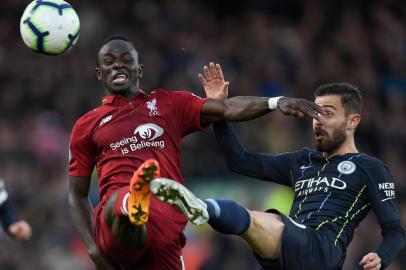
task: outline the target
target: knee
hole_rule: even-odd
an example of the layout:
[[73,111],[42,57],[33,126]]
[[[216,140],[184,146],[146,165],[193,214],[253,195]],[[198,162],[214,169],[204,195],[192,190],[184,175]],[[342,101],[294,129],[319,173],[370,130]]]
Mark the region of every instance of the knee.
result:
[[256,211],[250,211],[251,221],[251,226],[249,226],[257,229],[257,230],[268,231],[278,231],[283,230],[284,226],[284,224],[281,217],[277,214],[273,213],[268,213]]
[[249,229],[243,237],[248,243],[251,247],[260,257],[269,259],[273,259],[277,258],[280,252],[281,248],[281,244],[282,234],[285,226],[281,218],[278,214],[260,212],[254,211],[250,211],[251,219],[251,224]]

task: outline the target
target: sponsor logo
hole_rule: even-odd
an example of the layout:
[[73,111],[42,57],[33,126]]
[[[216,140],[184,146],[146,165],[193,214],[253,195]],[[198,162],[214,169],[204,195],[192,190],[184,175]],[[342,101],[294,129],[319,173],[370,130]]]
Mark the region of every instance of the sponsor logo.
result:
[[133,135],[112,143],[108,146],[114,151],[120,149],[123,155],[127,154],[134,151],[145,148],[158,148],[163,149],[165,146],[165,142],[162,140],[156,140],[163,135],[164,131],[161,127],[155,124],[151,123],[147,123],[139,126],[135,128]]
[[294,188],[295,188],[295,192],[299,192],[297,196],[305,195],[311,193],[320,191],[323,192],[327,192],[331,188],[342,190],[346,189],[347,185],[346,182],[338,178],[332,177],[333,178],[323,177],[319,177],[317,178],[313,178],[301,180],[297,181]]
[[386,182],[384,183],[379,183],[378,185],[378,189],[381,191],[383,191],[385,198],[381,200],[383,202],[387,200],[395,199],[396,197],[395,190],[395,186],[393,182]]
[[112,115],[111,115],[104,117],[101,121],[99,125],[100,126],[101,126],[106,123],[110,121],[112,119]]
[[139,135],[142,139],[149,140],[153,140],[159,137],[163,134],[163,129],[159,126],[155,124],[151,123],[147,123],[149,124],[144,124],[139,126],[134,130],[134,134],[139,134]]
[[345,174],[352,174],[356,169],[356,165],[351,161],[346,160],[348,161],[343,161],[338,164],[337,169],[340,173]]
[[160,115],[160,114],[156,106],[156,99],[153,99],[153,100],[146,102],[146,107],[150,110],[149,113],[149,114],[151,117],[154,116]]

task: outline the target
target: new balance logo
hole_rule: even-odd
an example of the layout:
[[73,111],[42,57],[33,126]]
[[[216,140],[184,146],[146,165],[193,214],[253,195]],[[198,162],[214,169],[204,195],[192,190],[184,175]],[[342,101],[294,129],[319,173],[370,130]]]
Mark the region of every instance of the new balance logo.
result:
[[108,122],[112,119],[112,115],[110,115],[108,116],[103,118],[100,123],[99,126],[103,126],[102,125]]
[[151,101],[146,102],[146,105],[149,110],[150,110],[149,114],[152,118],[152,116],[160,115],[160,114],[156,106],[156,99],[154,99]]

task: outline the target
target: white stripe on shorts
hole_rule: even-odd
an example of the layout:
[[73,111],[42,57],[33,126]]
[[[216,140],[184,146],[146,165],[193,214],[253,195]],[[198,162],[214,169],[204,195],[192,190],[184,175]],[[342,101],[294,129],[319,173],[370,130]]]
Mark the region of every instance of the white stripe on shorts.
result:
[[182,270],[183,270],[187,269],[185,267],[183,256],[180,256],[180,258]]
[[306,229],[306,226],[302,224],[296,222],[292,219],[289,217],[288,217],[291,222],[296,226],[302,229]]
[[131,193],[127,193],[124,197],[122,202],[121,211],[123,214],[128,216],[128,208],[127,206],[128,198],[130,194]]

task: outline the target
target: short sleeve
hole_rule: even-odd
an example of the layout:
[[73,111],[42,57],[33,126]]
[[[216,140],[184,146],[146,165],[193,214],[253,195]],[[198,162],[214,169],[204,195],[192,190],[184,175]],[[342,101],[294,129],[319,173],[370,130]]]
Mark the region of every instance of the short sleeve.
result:
[[86,125],[82,124],[78,122],[73,128],[71,135],[69,146],[69,176],[91,176],[95,163],[95,153],[94,148],[91,142],[90,136],[90,132],[86,129]]
[[201,109],[203,105],[207,100],[207,98],[201,98],[190,92],[186,91],[174,91],[169,93],[173,107],[173,111],[177,120],[181,133],[182,137],[192,132],[202,130],[209,126],[201,126]]

